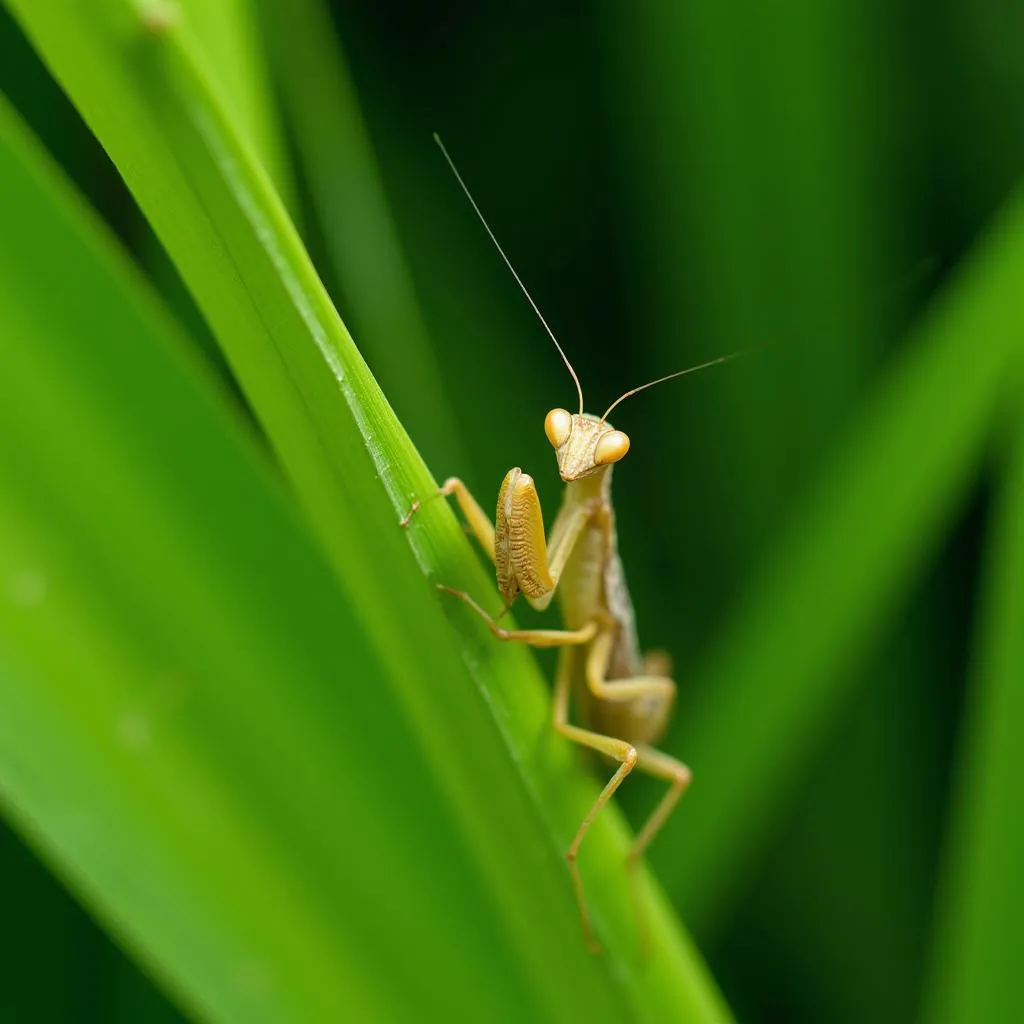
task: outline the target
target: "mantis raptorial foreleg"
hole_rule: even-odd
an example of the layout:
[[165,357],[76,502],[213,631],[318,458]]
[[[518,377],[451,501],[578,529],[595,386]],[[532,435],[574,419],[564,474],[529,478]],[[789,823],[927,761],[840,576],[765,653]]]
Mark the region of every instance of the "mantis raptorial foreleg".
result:
[[543,516],[538,494],[532,477],[514,468],[506,474],[499,492],[496,514],[494,556],[498,586],[508,606],[521,591],[534,609],[545,610],[550,603],[574,548],[584,529],[600,508],[599,500],[581,502],[560,513],[549,540],[545,540]]
[[[543,610],[550,604],[565,566],[582,531],[598,508],[598,501],[580,504],[567,515],[559,518],[549,544],[545,539],[542,509],[533,479],[518,468],[513,468],[506,474],[499,491],[495,520],[493,527],[480,505],[460,478],[449,477],[432,497],[454,496],[473,534],[496,567],[497,582],[507,609],[521,591],[535,609]],[[406,527],[421,506],[415,502],[401,524]],[[479,612],[479,606],[457,591],[449,591],[465,600]],[[586,641],[566,640],[570,643]]]

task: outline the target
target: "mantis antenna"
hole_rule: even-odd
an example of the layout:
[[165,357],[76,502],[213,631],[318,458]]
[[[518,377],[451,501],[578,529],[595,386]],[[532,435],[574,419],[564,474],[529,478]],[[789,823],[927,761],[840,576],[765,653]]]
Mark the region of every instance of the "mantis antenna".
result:
[[458,182],[490,238],[530,304],[557,349],[575,382],[579,398],[579,413],[583,416],[583,395],[581,385],[577,375],[557,339],[494,234],[483,215],[436,131],[433,137]]
[[735,358],[741,353],[737,352],[676,372],[649,382],[627,392],[614,401],[601,418],[601,422],[605,421],[614,408],[626,399],[640,392],[657,384],[723,363]]

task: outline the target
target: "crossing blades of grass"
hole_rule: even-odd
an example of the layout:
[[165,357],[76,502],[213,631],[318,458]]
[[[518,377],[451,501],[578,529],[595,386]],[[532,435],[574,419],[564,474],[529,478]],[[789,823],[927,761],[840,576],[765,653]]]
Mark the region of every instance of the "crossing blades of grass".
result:
[[[336,1019],[397,1014],[425,1000],[440,1005],[542,1006],[517,973],[499,969],[506,937],[440,793],[353,610],[245,436],[183,354],[183,346],[139,282],[81,213],[4,106],[0,108],[0,162],[5,228],[0,245],[0,300],[5,328],[0,416],[0,679],[0,787],[5,809],[61,876],[187,1004],[218,1020]],[[439,964],[416,951],[450,947]]]
[[[445,581],[484,594],[492,589],[451,514],[438,502],[407,537],[396,523],[414,495],[428,495],[434,485],[370,376],[317,279],[283,209],[194,59],[184,34],[166,20],[121,0],[101,0],[88,6],[65,0],[45,6],[12,0],[14,14],[117,165],[212,327],[294,490],[295,496],[378,664],[376,672],[352,668],[344,676],[362,695],[365,716],[396,715],[411,729],[480,890],[502,923],[506,952],[489,953],[492,971],[502,969],[551,1015],[564,1018],[621,1016],[624,1006],[637,1016],[653,1019],[717,1019],[725,1013],[693,950],[653,885],[655,957],[641,965],[621,871],[627,838],[616,815],[605,815],[590,842],[585,874],[608,955],[603,962],[590,959],[583,948],[561,853],[595,790],[568,749],[550,737],[543,689],[527,651],[497,648],[461,608],[450,609],[462,638],[455,638],[421,569],[443,572]],[[384,743],[359,764],[359,774],[378,771],[393,779],[393,746]],[[398,956],[414,958],[419,947],[397,931]],[[373,992],[373,972],[359,976]]]
[[259,0],[267,48],[295,141],[297,159],[306,178],[331,266],[333,283],[345,301],[346,318],[398,415],[414,431],[419,449],[427,455],[448,460],[450,465],[466,464],[462,444],[447,403],[442,377],[423,321],[411,275],[376,167],[372,145],[329,13],[322,0]]

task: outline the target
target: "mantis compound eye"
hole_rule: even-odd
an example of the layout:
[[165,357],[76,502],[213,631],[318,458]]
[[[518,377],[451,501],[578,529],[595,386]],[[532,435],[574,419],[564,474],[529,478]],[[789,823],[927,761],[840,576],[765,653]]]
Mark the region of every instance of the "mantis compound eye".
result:
[[630,441],[627,435],[620,431],[612,431],[603,435],[597,442],[594,455],[594,462],[598,465],[605,465],[617,462],[623,458],[630,448]]
[[572,426],[572,416],[568,411],[559,408],[550,411],[546,416],[544,427],[547,438],[553,447],[557,449],[564,445],[570,435]]

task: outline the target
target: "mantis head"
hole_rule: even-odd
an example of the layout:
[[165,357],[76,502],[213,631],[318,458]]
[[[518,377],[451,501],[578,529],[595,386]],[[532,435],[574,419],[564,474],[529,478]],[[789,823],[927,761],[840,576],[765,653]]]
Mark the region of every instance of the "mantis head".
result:
[[613,402],[600,419],[583,412],[583,393],[579,379],[564,351],[494,234],[436,132],[434,139],[485,230],[555,346],[573,379],[579,399],[579,413],[573,414],[562,408],[551,409],[545,420],[545,432],[555,450],[562,481],[569,482],[591,475],[622,459],[629,450],[630,440],[625,433],[613,429],[606,421],[610,412],[622,401],[652,386],[732,359],[736,354],[727,355],[665,376],[628,391]]
[[608,414],[624,400],[652,386],[734,358],[735,354],[719,358],[691,368],[673,373],[630,390],[618,397],[600,418],[584,413],[582,390],[575,372],[559,346],[559,350],[576,384],[580,402],[580,412],[574,415],[562,408],[552,409],[545,418],[545,433],[556,453],[560,475],[564,482],[571,482],[588,476],[621,460],[630,449],[630,439],[624,432],[614,429],[607,421]]
[[582,413],[574,415],[562,408],[550,410],[545,420],[545,433],[555,451],[561,478],[564,482],[570,482],[590,475],[622,459],[629,450],[630,440],[626,434],[615,429],[602,418]]

